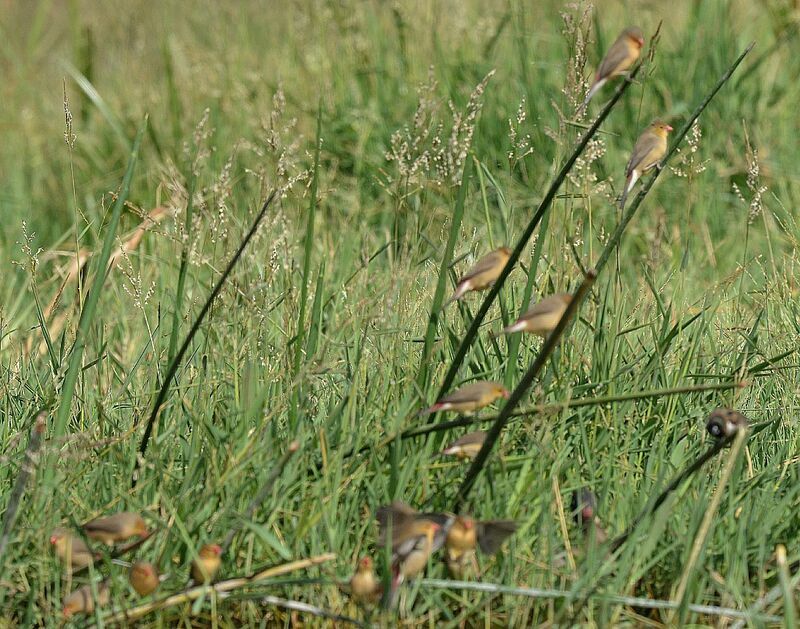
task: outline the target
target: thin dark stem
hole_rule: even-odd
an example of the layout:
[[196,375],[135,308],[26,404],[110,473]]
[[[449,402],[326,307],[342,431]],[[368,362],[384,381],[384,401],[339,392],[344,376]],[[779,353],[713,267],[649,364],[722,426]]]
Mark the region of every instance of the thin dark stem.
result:
[[277,191],[273,191],[266,200],[248,232],[240,244],[237,250],[227,265],[193,324],[179,350],[170,364],[147,422],[140,446],[132,477],[132,486],[135,486],[138,479],[138,471],[146,453],[152,431],[170,389],[170,384],[175,376],[182,360],[200,326],[233,269],[240,258],[244,250],[256,232],[276,196]]
[[2,535],[0,539],[0,580],[4,574],[6,555],[5,551],[16,521],[17,514],[28,480],[38,461],[38,454],[41,444],[42,436],[46,429],[46,421],[47,413],[42,411],[37,416],[25,454],[24,460],[21,465],[3,517],[2,526]]
[[[256,510],[266,499],[271,492],[275,482],[282,473],[287,463],[299,449],[301,444],[296,440],[291,442],[287,450],[274,467],[257,495],[251,500],[244,517],[243,521],[251,520]],[[231,528],[222,545],[223,553],[228,549],[238,531],[242,528],[241,524],[231,527]]]
[[481,449],[469,469],[459,489],[454,502],[453,511],[458,513],[480,473],[483,469],[504,427],[509,420],[514,409],[520,402],[542,370],[590,289],[596,278],[596,273],[591,269],[573,296],[558,324],[546,339],[535,360],[513,391],[488,433]]
[[[448,371],[445,376],[436,399],[441,398],[451,387],[470,346],[477,336],[479,328],[509,275],[525,249],[536,228],[551,205],[559,189],[573,165],[597,131],[602,123],[638,74],[641,65],[637,65],[623,81],[610,100],[601,111],[597,118],[581,137],[572,153],[562,166],[546,193],[515,247],[500,275],[489,291],[472,321],[458,348]],[[428,423],[434,423],[435,414],[431,414]]]

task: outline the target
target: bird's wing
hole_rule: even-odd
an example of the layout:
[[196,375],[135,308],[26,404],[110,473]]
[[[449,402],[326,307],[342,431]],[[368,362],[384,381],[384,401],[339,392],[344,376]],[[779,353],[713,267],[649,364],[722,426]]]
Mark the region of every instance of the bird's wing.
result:
[[487,554],[493,554],[498,550],[506,539],[516,531],[517,525],[515,521],[511,520],[492,520],[479,522],[477,526],[478,543],[482,551]]
[[104,518],[100,518],[87,522],[83,527],[86,532],[104,532],[113,533],[118,531],[121,523],[118,518],[111,516]]
[[649,132],[645,132],[636,142],[626,169],[626,177],[630,176],[633,170],[637,170],[641,173],[648,169],[660,159],[659,150],[661,146],[661,139],[653,133]]
[[482,443],[485,441],[486,435],[487,433],[483,431],[476,431],[474,432],[468,433],[463,436],[452,443],[449,447],[454,447]]
[[498,256],[496,252],[492,252],[479,259],[476,264],[472,267],[460,278],[459,283],[460,284],[471,279],[496,267],[499,261]]
[[396,536],[399,530],[409,525],[414,521],[417,511],[401,501],[395,501],[388,505],[382,506],[376,511],[376,518],[379,524],[379,534],[378,545],[385,545],[387,530],[391,526],[393,536]]
[[612,45],[603,59],[598,69],[597,74],[598,79],[608,78],[620,70],[625,63],[629,61],[631,55],[629,47],[623,38],[618,38]]
[[524,319],[551,313],[563,308],[565,303],[557,296],[551,296],[533,305],[523,316]]
[[464,386],[464,387],[449,394],[439,400],[440,403],[452,403],[471,402],[481,397],[483,387],[483,383],[473,383]]

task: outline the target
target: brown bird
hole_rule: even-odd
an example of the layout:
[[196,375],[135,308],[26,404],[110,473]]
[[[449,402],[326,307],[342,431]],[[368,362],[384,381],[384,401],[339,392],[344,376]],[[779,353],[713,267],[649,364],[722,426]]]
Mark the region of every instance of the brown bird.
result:
[[487,433],[483,431],[474,431],[464,435],[447,446],[440,454],[444,456],[454,456],[458,459],[473,459],[478,453],[482,447],[486,438]]
[[198,558],[193,561],[191,571],[192,579],[197,583],[206,583],[212,581],[220,567],[222,550],[221,546],[214,544],[205,544],[198,550]]
[[501,247],[487,254],[478,260],[458,281],[455,292],[445,305],[458,300],[469,291],[480,291],[489,288],[497,279],[508,261],[512,250],[506,247]]
[[609,49],[599,66],[592,84],[578,113],[586,107],[591,99],[606,83],[610,79],[621,74],[630,69],[639,57],[644,43],[644,36],[642,30],[637,27],[628,27],[622,32]]
[[82,538],[74,535],[68,530],[62,527],[58,527],[51,533],[50,542],[54,548],[57,556],[66,563],[66,568],[68,573],[84,568],[92,564],[96,556]]
[[707,418],[706,427],[707,431],[717,440],[728,439],[736,435],[740,429],[747,429],[749,424],[747,417],[734,410],[726,408],[718,408],[711,412]]
[[154,565],[148,562],[142,561],[138,561],[132,564],[129,574],[129,582],[136,592],[141,596],[147,596],[157,589],[160,581],[158,572]]
[[480,547],[481,551],[487,554],[494,554],[508,537],[516,531],[517,526],[515,522],[510,520],[497,520],[477,521],[468,516],[457,516],[448,530],[446,541],[446,561],[449,570],[454,577],[461,578],[467,566],[471,565],[475,573],[479,572],[476,557],[476,547]]
[[544,337],[554,330],[572,299],[571,294],[556,294],[548,297],[533,305],[514,323],[504,328],[503,333],[530,332]]
[[78,588],[66,596],[63,601],[63,613],[66,618],[79,613],[89,614],[93,612],[96,607],[103,607],[109,603],[110,597],[109,583],[105,580],[97,584],[97,598],[95,599],[90,585],[85,585]]
[[572,497],[572,510],[576,523],[583,531],[587,541],[597,544],[602,544],[606,542],[608,537],[600,519],[596,514],[597,506],[597,500],[595,494],[589,489],[584,487],[575,492]]
[[419,415],[424,415],[440,411],[454,411],[464,413],[478,410],[490,404],[500,397],[508,399],[510,393],[502,384],[490,381],[477,381],[466,385],[442,398],[428,408],[420,411]]
[[96,518],[83,525],[83,529],[90,538],[98,540],[108,545],[128,539],[134,536],[144,536],[148,534],[145,522],[139,514],[131,512],[121,512],[110,516]]
[[625,187],[620,199],[620,208],[624,208],[627,197],[638,179],[646,172],[656,166],[667,152],[667,136],[673,129],[670,125],[660,120],[656,120],[648,126],[640,136],[635,144],[629,161],[626,167],[626,178]]
[[381,598],[383,589],[380,581],[376,576],[373,569],[373,562],[370,557],[366,556],[359,559],[355,572],[349,582],[349,591],[352,598],[357,601],[362,602],[376,602]]

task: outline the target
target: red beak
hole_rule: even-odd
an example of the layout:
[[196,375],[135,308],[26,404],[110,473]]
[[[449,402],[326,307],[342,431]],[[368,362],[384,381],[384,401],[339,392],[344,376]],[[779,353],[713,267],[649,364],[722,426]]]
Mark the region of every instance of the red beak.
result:
[[508,390],[504,390],[503,394],[502,392],[502,397],[505,399],[509,399],[510,395],[510,393]]
[[665,127],[667,131],[673,131],[673,127],[669,125],[665,125],[667,126]]

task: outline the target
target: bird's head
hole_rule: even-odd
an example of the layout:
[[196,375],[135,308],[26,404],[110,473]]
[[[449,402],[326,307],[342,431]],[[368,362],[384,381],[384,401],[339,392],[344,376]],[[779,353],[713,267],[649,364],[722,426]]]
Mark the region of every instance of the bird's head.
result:
[[643,31],[638,27],[634,27],[625,28],[624,34],[627,39],[638,48],[641,49],[644,45],[644,38]]
[[221,556],[222,552],[222,548],[217,544],[205,544],[200,550],[198,554],[202,558],[208,558],[217,557]]
[[673,127],[666,122],[661,120],[654,120],[651,125],[651,130],[658,135],[662,137],[666,137],[669,132],[673,131]]
[[509,399],[510,393],[503,385],[497,384],[493,388],[493,392],[496,397],[501,397],[505,399]]
[[371,571],[373,566],[373,562],[370,556],[366,556],[359,559],[358,564],[358,569],[364,572]]

